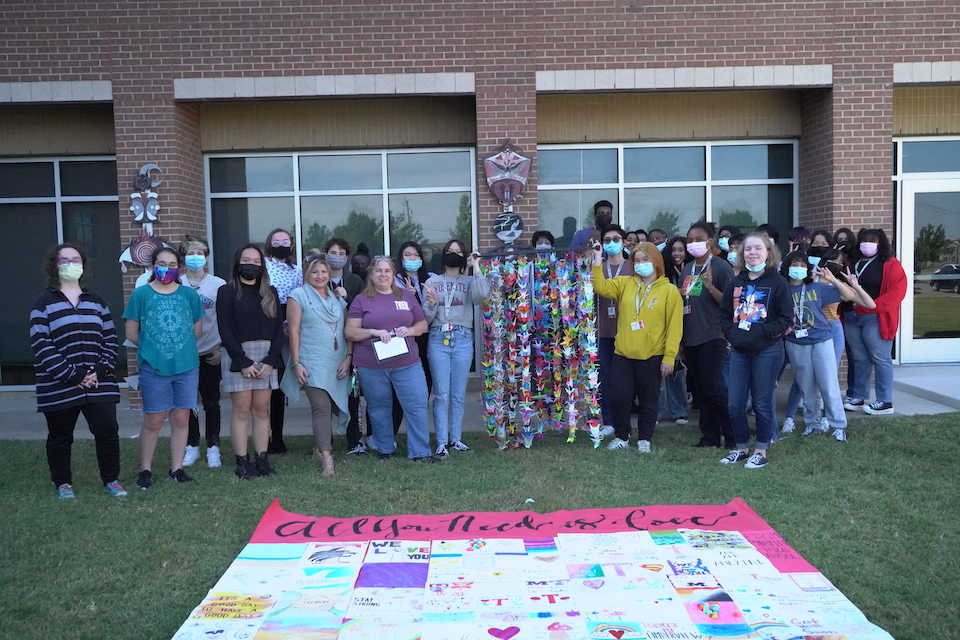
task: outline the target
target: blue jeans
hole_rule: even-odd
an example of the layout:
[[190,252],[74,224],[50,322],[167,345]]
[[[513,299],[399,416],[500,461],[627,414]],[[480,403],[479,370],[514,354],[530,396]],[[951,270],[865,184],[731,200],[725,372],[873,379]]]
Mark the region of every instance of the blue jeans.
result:
[[[796,374],[794,371],[794,380],[790,390],[787,403],[785,416],[788,418],[794,418],[803,400],[803,395],[798,384]],[[837,366],[839,369],[844,349],[844,332],[842,323],[838,318],[830,323]]]
[[611,371],[615,347],[615,338],[599,337],[598,342],[600,398],[602,425],[613,426],[613,418],[611,406]]
[[[658,412],[658,420],[663,418],[668,408],[672,418],[688,417],[687,393],[686,389],[687,373],[687,367],[680,370],[675,368],[675,372],[663,379],[659,395]],[[679,366],[679,361],[675,364]]]
[[473,356],[473,333],[471,329],[456,327],[449,335],[449,345],[444,345],[445,334],[440,327],[430,328],[427,355],[433,379],[433,415],[438,445],[461,440],[465,396],[470,366]]
[[139,379],[143,413],[161,413],[175,409],[184,409],[195,410],[197,405],[197,392],[199,381],[199,367],[171,376],[162,376],[156,373],[153,367],[144,361],[139,372]]
[[373,436],[381,454],[394,453],[394,435],[392,427],[392,390],[396,392],[404,412],[407,428],[408,457],[412,459],[431,455],[429,443],[429,429],[427,413],[427,392],[426,381],[422,365],[419,361],[406,367],[383,369],[375,369],[358,367],[360,382],[367,405],[368,414],[373,430]]
[[746,403],[748,391],[752,397],[754,413],[756,417],[756,449],[763,451],[767,449],[775,433],[776,421],[776,411],[774,390],[777,377],[784,359],[784,343],[780,341],[757,353],[745,353],[734,349],[731,354],[730,363],[730,378],[728,410],[736,443],[737,449],[748,449],[750,436],[746,410]]
[[875,374],[875,400],[892,404],[893,376],[893,364],[891,354],[893,340],[885,340],[880,337],[879,326],[879,316],[875,314],[858,314],[854,311],[845,313],[845,330],[850,349],[847,356],[853,356],[856,372],[852,397],[867,401],[869,397],[869,387],[871,380],[871,374]]

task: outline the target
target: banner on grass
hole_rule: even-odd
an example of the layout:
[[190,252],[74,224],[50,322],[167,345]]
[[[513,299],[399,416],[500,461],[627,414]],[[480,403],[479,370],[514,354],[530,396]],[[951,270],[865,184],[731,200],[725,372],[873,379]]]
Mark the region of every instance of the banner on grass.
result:
[[174,640],[312,640],[605,640],[735,638],[854,640],[890,639],[889,635],[868,621],[858,609],[739,498],[725,505],[657,506],[552,512],[480,513],[343,518],[313,517],[287,512],[275,501],[267,510],[247,546],[174,636]]

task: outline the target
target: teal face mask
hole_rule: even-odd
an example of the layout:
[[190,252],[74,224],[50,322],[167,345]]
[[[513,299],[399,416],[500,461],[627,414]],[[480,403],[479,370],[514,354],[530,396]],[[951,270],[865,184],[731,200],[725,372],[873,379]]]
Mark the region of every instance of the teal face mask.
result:
[[403,264],[404,268],[407,272],[412,272],[417,271],[421,268],[422,264],[422,260],[403,260]]
[[796,280],[806,280],[808,273],[807,268],[803,267],[790,267],[788,270],[789,278]]
[[737,261],[738,256],[738,252],[729,252],[727,256],[727,260],[731,265],[735,265]]
[[730,237],[720,237],[717,244],[720,249],[724,251],[729,251],[729,243]]
[[206,264],[206,257],[202,255],[189,255],[184,258],[184,261],[189,270],[196,271],[202,270]]
[[752,266],[748,264],[745,265],[746,269],[751,272],[756,273],[763,272],[766,268],[766,262],[762,262],[756,266]]
[[634,267],[635,272],[641,277],[648,277],[654,274],[655,268],[652,262],[645,262],[643,263],[635,264]]
[[603,244],[604,251],[609,255],[612,255],[621,253],[623,249],[623,245],[622,242],[611,242]]

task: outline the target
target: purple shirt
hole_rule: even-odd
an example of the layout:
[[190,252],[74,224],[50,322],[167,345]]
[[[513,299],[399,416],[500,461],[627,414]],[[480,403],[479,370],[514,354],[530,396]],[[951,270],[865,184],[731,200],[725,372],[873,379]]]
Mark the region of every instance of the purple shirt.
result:
[[[360,318],[362,328],[391,331],[402,326],[409,327],[425,319],[424,313],[413,294],[408,290],[402,290],[402,297],[397,299],[393,293],[386,294],[378,293],[377,298],[373,300],[362,294],[356,296],[349,309],[347,319]],[[355,343],[353,362],[355,366],[376,369],[388,369],[405,367],[420,362],[419,350],[414,337],[406,337],[409,354],[380,363],[377,359],[372,346],[372,338]]]

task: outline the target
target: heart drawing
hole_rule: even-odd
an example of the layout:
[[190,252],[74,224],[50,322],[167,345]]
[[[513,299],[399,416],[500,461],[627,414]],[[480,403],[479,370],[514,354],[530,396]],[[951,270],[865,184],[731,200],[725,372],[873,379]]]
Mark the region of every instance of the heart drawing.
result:
[[626,632],[622,630],[609,630],[609,632],[616,640],[620,640]]
[[494,628],[488,628],[488,634],[500,640],[508,640],[519,634],[520,630],[518,627],[512,626],[504,629]]
[[592,579],[588,580],[584,580],[583,583],[584,586],[597,590],[604,586],[605,581],[601,579]]

